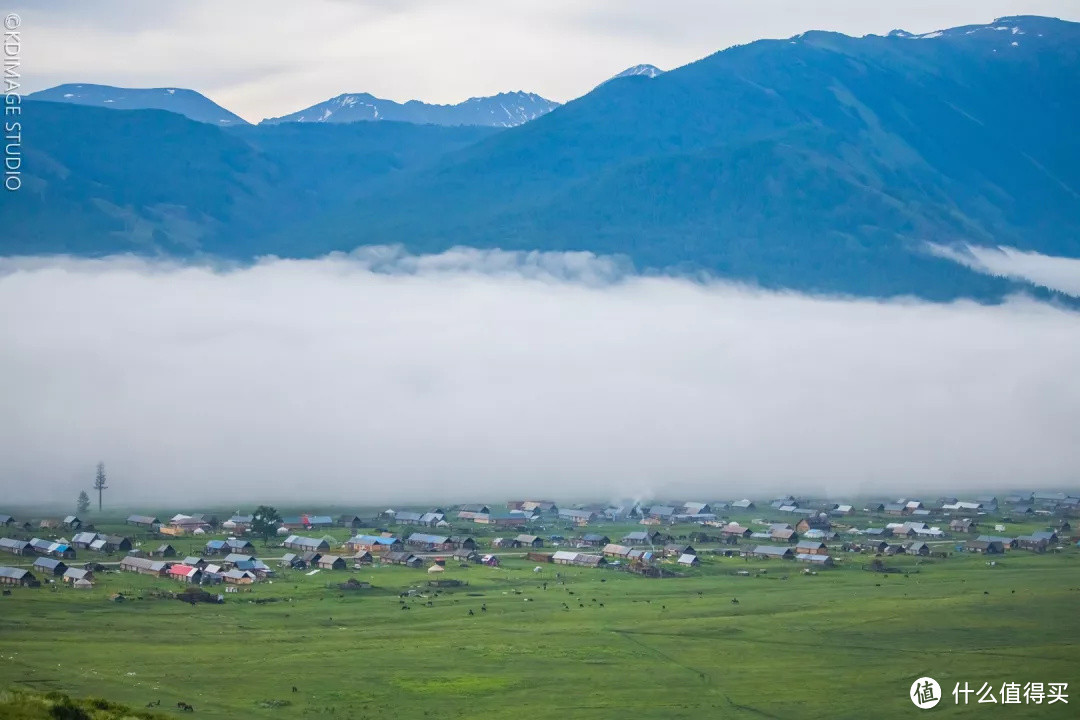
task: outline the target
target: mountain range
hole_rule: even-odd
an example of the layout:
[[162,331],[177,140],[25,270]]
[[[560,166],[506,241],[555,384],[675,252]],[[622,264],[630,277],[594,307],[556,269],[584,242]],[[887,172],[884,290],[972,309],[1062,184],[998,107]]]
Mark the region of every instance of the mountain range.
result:
[[[263,119],[260,124],[276,124],[296,122],[321,122],[344,123],[363,121],[394,121],[451,126],[460,125],[511,127],[523,124],[559,107],[560,103],[523,91],[499,93],[493,96],[475,97],[453,105],[432,104],[413,99],[403,103],[373,96],[369,93],[346,93],[285,116]],[[170,111],[197,121],[220,125],[246,125],[246,121],[194,90],[177,88],[159,88],[143,89],[91,84],[65,84],[29,94],[28,99],[38,101],[63,102],[115,109],[157,109]],[[664,72],[651,64],[638,64],[612,76],[609,80],[632,76],[654,77]]]
[[124,110],[137,110],[154,109],[170,111],[197,121],[222,126],[245,125],[246,121],[194,90],[179,88],[161,88],[137,89],[91,84],[65,84],[30,94],[26,98],[33,100],[69,103]]
[[514,249],[579,250],[626,255],[641,269],[701,271],[771,287],[854,295],[999,298],[1012,287],[1006,280],[984,276],[928,252],[927,243],[1001,245],[1080,258],[1080,138],[1071,128],[1080,110],[1080,24],[1026,15],[920,35],[901,32],[857,38],[824,31],[736,46],[667,73],[631,72],[603,83],[588,94],[515,127],[447,127],[433,124],[316,122],[214,126],[156,110],[119,111],[57,103],[26,102],[26,123],[38,129],[26,148],[24,189],[0,200],[6,228],[4,253],[36,252],[210,254],[242,259],[266,252],[302,257],[369,244],[399,243],[416,252],[434,252],[458,245]]
[[441,125],[471,125],[501,127],[511,127],[523,124],[555,109],[560,104],[532,93],[518,91],[487,97],[475,97],[454,105],[438,105],[412,100],[403,104],[375,97],[367,93],[344,94],[289,115],[264,120],[262,124],[275,124],[295,122],[326,122],[343,123],[382,120]]

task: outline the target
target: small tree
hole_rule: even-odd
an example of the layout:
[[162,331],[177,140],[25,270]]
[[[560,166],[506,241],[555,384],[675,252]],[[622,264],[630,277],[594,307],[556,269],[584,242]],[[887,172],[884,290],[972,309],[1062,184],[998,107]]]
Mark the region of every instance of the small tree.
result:
[[102,510],[102,496],[103,490],[107,488],[104,462],[99,462],[97,466],[97,471],[95,481],[93,486],[96,491],[97,489],[99,496],[99,512]]
[[89,509],[91,502],[89,497],[85,490],[79,493],[77,500],[77,514],[85,514]]
[[252,519],[251,528],[253,533],[261,537],[265,544],[270,537],[276,534],[277,529],[280,525],[282,519],[277,510],[271,506],[262,505],[257,507],[253,514]]

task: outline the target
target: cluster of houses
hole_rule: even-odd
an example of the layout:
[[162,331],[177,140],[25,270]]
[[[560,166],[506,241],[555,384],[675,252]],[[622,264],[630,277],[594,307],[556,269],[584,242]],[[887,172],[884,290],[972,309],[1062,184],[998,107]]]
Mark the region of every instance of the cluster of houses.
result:
[[0,551],[16,555],[45,555],[65,559],[75,559],[77,549],[85,549],[108,553],[116,551],[129,551],[133,548],[131,538],[93,533],[76,533],[70,541],[64,538],[56,540],[47,540],[35,537],[27,541],[9,538],[0,538]]
[[[720,515],[733,511],[748,511],[758,508],[754,501],[745,498],[740,500],[711,502],[688,501],[678,503],[645,505],[639,503],[624,505],[600,503],[563,508],[548,500],[516,500],[507,502],[505,510],[486,504],[463,505],[456,513],[456,520],[525,530],[533,522],[557,520],[583,526],[604,522],[635,520],[646,525],[669,525],[679,523],[694,523],[719,527],[727,524]],[[772,511],[789,514],[812,521],[845,516],[861,510],[865,512],[925,519],[949,517],[957,513],[980,514],[1009,511],[1014,514],[1039,513],[1080,512],[1080,498],[1064,493],[1030,493],[1009,496],[1001,500],[990,495],[968,500],[945,498],[932,502],[901,498],[891,502],[877,502],[858,508],[851,504],[802,500],[790,495],[774,499],[766,505]],[[439,508],[426,512],[385,510],[382,514],[383,519],[405,525],[423,525],[431,527],[448,527],[447,513]]]
[[[474,537],[451,533],[451,518],[459,529],[462,521],[511,531],[492,539],[492,549],[524,549],[530,556],[558,564],[596,567],[610,563],[640,568],[664,558],[689,567],[699,563],[694,547],[677,543],[659,527],[688,522],[702,526],[703,532],[690,533],[690,541],[740,546],[741,554],[749,557],[790,559],[816,565],[833,564],[829,546],[888,554],[930,555],[930,542],[963,536],[968,539],[956,548],[979,553],[996,554],[1016,549],[1040,552],[1056,546],[1071,529],[1066,518],[1080,514],[1080,498],[1076,493],[1033,492],[968,499],[949,497],[930,502],[905,498],[856,506],[783,496],[761,506],[774,520],[781,513],[791,516],[789,523],[758,520],[745,524],[725,519],[724,514],[757,510],[751,499],[707,503],[694,501],[652,505],[603,503],[562,507],[549,500],[514,500],[501,507],[479,504],[423,511],[386,509],[376,520],[418,529],[398,538],[388,532],[352,535],[334,555],[335,539],[318,536],[318,529],[333,527],[360,528],[374,525],[356,515],[332,516],[307,513],[283,518],[277,532],[286,551],[282,567],[340,569],[375,561],[418,568],[428,564],[421,553],[443,553],[460,562],[499,563],[494,555],[479,555]],[[253,515],[237,513],[222,522],[210,514],[178,514],[166,519],[140,514],[127,516],[126,524],[165,536],[202,535],[221,529],[239,537],[207,541],[200,556],[176,560],[176,550],[166,542],[145,553],[134,551],[131,537],[99,533],[74,514],[61,519],[19,522],[14,516],[0,513],[0,528],[15,528],[29,535],[34,528],[67,529],[72,539],[18,539],[0,536],[0,553],[36,557],[32,569],[0,567],[0,585],[33,585],[41,578],[59,578],[80,588],[93,586],[93,570],[69,565],[79,551],[130,554],[121,560],[121,570],[170,578],[189,583],[222,582],[240,584],[255,582],[273,571],[254,557],[254,545],[241,536],[252,527]],[[1056,527],[1017,537],[978,534],[988,515],[1017,520],[1038,516],[1059,515]],[[527,530],[536,523],[557,521],[581,528],[579,536],[568,541],[554,534],[547,540]],[[601,532],[584,530],[585,526],[633,520],[647,527],[614,540]],[[832,523],[859,512],[896,520],[861,529]],[[552,554],[539,553],[549,542],[567,549],[555,548]]]
[[239,553],[228,553],[219,560],[205,556],[188,556],[179,561],[159,560],[137,556],[126,556],[120,563],[120,570],[140,574],[166,578],[193,584],[250,584],[272,575],[274,571],[262,561],[249,554]]
[[[758,508],[754,501],[744,498],[739,500],[710,502],[688,501],[667,504],[607,503],[560,506],[549,500],[511,500],[501,507],[487,504],[465,504],[456,509],[455,519],[483,525],[524,528],[535,521],[559,520],[582,526],[598,522],[635,520],[645,524],[701,523],[706,524],[723,523],[719,515],[732,511],[746,511]],[[890,502],[874,502],[860,508],[864,512],[920,518],[1006,513],[1013,515],[1080,513],[1080,493],[1050,492],[1026,492],[1003,496],[979,496],[972,499],[944,497],[934,501],[900,498]],[[250,528],[253,518],[251,514],[236,513],[220,524],[216,516],[192,513],[176,515],[166,521],[154,516],[132,515],[126,519],[130,525],[172,535],[207,533],[218,528],[239,534]],[[766,506],[773,511],[800,516],[842,516],[856,511],[855,506],[819,500],[807,500],[786,495],[770,501]],[[283,534],[334,526],[360,527],[365,523],[356,515],[335,517],[313,513],[284,517],[279,532]],[[424,511],[387,509],[378,516],[389,523],[436,528],[450,526],[449,513],[441,507]],[[79,529],[84,522],[77,515],[62,518],[23,522],[21,528],[28,531],[33,527]],[[0,527],[19,524],[13,516],[0,513]]]
[[32,571],[24,568],[0,567],[0,585],[35,587],[41,584],[33,572],[39,573],[43,577],[58,578],[78,589],[87,589],[93,587],[94,575],[92,569],[69,567],[61,560],[54,558],[40,557],[34,562]]
[[31,532],[34,528],[47,529],[55,529],[59,528],[71,530],[78,530],[83,524],[82,520],[75,515],[71,515],[67,516],[62,519],[46,519],[38,521],[25,520],[20,523],[14,516],[7,514],[0,514],[0,528],[17,528],[27,532]]
[[1014,537],[1009,537],[990,535],[980,535],[975,539],[967,541],[964,546],[967,551],[988,554],[1002,554],[1009,550],[1019,549],[1037,552],[1044,552],[1059,542],[1058,532],[1051,530],[1034,532],[1029,535]]

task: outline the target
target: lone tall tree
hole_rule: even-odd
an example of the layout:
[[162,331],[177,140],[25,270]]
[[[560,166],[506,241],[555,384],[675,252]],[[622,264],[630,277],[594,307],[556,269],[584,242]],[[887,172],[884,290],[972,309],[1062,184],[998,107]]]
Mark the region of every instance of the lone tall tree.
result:
[[89,509],[91,502],[89,497],[85,490],[79,493],[77,500],[77,514],[85,514]]
[[99,462],[97,466],[97,472],[93,487],[98,491],[99,499],[99,513],[102,508],[102,494],[104,489],[107,489],[105,469],[103,462]]
[[271,506],[261,505],[253,512],[251,527],[252,531],[263,539],[265,544],[270,537],[276,533],[277,529],[280,525],[282,519],[277,510]]

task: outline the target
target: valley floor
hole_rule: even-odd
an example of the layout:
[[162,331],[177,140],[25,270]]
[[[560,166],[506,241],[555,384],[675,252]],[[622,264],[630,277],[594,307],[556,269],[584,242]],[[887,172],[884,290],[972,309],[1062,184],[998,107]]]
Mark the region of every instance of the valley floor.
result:
[[[1043,555],[1015,552],[997,559],[959,553],[947,559],[887,558],[887,565],[905,571],[888,575],[865,570],[866,556],[847,556],[842,566],[809,575],[793,562],[703,556],[703,565],[680,578],[648,579],[608,569],[568,568],[507,557],[502,568],[449,564],[442,578],[463,580],[467,585],[434,593],[423,570],[389,567],[307,574],[298,570],[226,597],[224,605],[193,605],[153,596],[154,590],[179,591],[175,581],[107,572],[89,592],[58,586],[15,590],[0,599],[0,686],[101,696],[139,708],[159,699],[164,710],[184,700],[205,718],[579,718],[829,718],[906,717],[919,712],[907,697],[910,684],[924,674],[937,679],[945,696],[934,712],[949,717],[1075,717],[1079,696],[1064,703],[1033,705],[954,704],[954,684],[1000,688],[1003,682],[1069,682],[1072,695],[1080,690],[1080,620],[1080,551]],[[373,583],[370,590],[342,591],[336,586],[350,577]],[[412,587],[428,597],[398,597]],[[123,603],[109,600],[118,591],[132,598]]]

